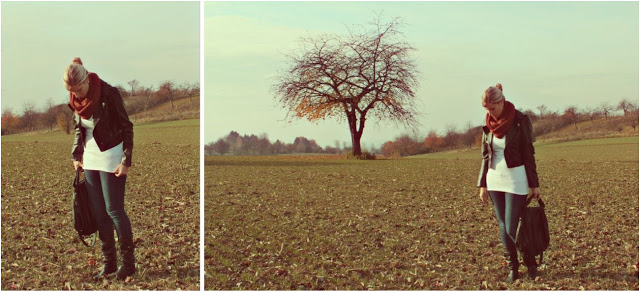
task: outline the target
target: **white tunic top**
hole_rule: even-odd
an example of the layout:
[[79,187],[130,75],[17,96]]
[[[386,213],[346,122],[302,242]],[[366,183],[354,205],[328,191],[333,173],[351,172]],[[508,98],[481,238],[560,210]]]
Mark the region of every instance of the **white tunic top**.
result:
[[524,165],[519,166],[512,168],[508,168],[504,154],[506,140],[504,135],[503,138],[498,138],[493,136],[492,146],[493,150],[493,157],[486,176],[487,186],[487,190],[503,192],[521,195],[528,195],[528,182]]
[[92,117],[88,120],[81,118],[81,126],[85,128],[86,132],[85,139],[85,147],[83,157],[83,168],[87,170],[95,170],[113,173],[121,162],[123,154],[123,142],[103,152],[101,152],[93,136],[93,132],[95,125]]

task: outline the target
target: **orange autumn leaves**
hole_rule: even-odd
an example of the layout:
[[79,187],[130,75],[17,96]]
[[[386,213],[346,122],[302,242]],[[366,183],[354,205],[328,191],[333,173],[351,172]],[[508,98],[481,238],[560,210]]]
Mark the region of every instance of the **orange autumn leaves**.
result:
[[314,102],[308,99],[304,99],[297,105],[296,105],[294,110],[297,117],[302,118],[306,118],[310,121],[314,121],[326,118],[326,117],[339,112],[333,109],[337,106],[341,104],[337,103],[321,102]]

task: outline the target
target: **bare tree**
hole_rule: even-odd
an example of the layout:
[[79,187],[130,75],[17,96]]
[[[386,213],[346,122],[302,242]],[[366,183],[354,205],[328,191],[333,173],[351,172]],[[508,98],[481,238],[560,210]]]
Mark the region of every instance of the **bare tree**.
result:
[[415,105],[415,94],[414,89],[418,83],[416,76],[418,72],[410,53],[415,49],[405,41],[399,29],[401,23],[397,18],[388,23],[382,23],[379,15],[370,31],[362,27],[356,31],[352,30],[346,35],[308,37],[301,40],[304,48],[300,54],[288,56],[291,66],[289,70],[282,73],[274,89],[276,96],[288,111],[287,118],[306,118],[311,122],[331,117],[340,119],[346,118],[351,135],[353,155],[360,157],[362,153],[360,141],[365,127],[365,120],[372,116],[376,119],[402,123],[408,127],[417,125]]
[[541,105],[537,107],[537,108],[540,113],[539,119],[540,117],[540,119],[544,119],[544,114],[546,113],[546,109],[547,109],[546,105]]
[[464,143],[465,144],[471,148],[475,145],[475,141],[476,137],[478,134],[482,135],[482,126],[480,126],[474,127],[471,121],[468,121],[465,128],[465,132],[462,134],[462,138]]
[[190,101],[193,101],[190,99],[194,96],[199,96],[200,92],[200,87],[198,82],[192,83],[185,82],[182,86],[184,93],[188,96]]
[[35,105],[33,102],[29,101],[25,101],[23,104],[23,112],[21,120],[22,120],[22,124],[26,131],[30,131],[35,130],[37,122],[37,118],[38,114],[35,109]]
[[143,97],[144,104],[143,109],[144,112],[146,112],[152,104],[152,100],[153,94],[154,93],[153,86],[147,87],[141,86],[138,91],[138,95]]
[[575,129],[576,128],[577,130],[578,111],[578,109],[574,106],[568,106],[570,107],[566,108],[564,113],[563,116],[564,119],[571,123],[573,123]]
[[130,96],[133,96],[135,93],[135,88],[138,87],[139,83],[140,82],[136,79],[134,79],[130,81],[129,80],[128,85],[132,86],[131,87]]
[[637,106],[636,106],[631,109],[630,110],[628,115],[626,118],[629,125],[635,130],[638,125],[639,121],[639,111]]
[[191,86],[188,93],[190,98],[193,96],[200,96],[200,83],[198,82],[194,82]]
[[174,103],[174,99],[175,91],[176,91],[174,83],[171,81],[164,81],[160,86],[159,90],[160,90],[165,97],[166,98],[170,100],[171,102],[172,107],[175,107]]
[[445,126],[445,135],[443,138],[444,143],[444,147],[452,148],[456,146],[458,138],[459,135],[457,131],[456,126],[454,123],[450,123]]
[[593,123],[594,120],[599,117],[601,113],[598,109],[599,108],[588,108],[584,110],[584,112],[589,118],[592,123]]
[[605,116],[605,119],[608,119],[608,117],[613,109],[613,107],[607,103],[605,102],[600,105],[600,109],[601,113]]
[[628,112],[632,111],[633,107],[634,107],[632,103],[626,99],[622,99],[618,104],[616,108],[623,111],[624,116],[627,116]]
[[51,97],[46,101],[44,112],[42,116],[43,124],[48,127],[49,127],[50,130],[54,130],[53,129],[57,123],[57,115],[59,111],[57,110],[57,106],[54,101]]

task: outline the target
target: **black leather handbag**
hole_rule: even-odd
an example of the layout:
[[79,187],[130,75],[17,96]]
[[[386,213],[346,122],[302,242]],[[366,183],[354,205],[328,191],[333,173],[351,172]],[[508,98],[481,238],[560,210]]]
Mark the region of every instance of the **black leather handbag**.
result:
[[540,260],[538,265],[542,263],[543,253],[549,246],[550,238],[547,218],[544,210],[545,206],[542,199],[538,199],[539,207],[528,207],[529,203],[532,201],[532,197],[529,197],[523,209],[520,218],[520,222],[517,233],[516,242],[516,247],[522,252],[534,256],[534,257],[540,255]]
[[[73,215],[74,227],[77,232],[80,239],[85,246],[91,247],[95,245],[97,233],[97,225],[91,211],[90,202],[85,182],[84,175],[82,175],[82,180],[80,174],[84,172],[79,166],[76,171],[75,178],[73,184]],[[90,246],[85,240],[86,237],[91,237],[93,234],[93,240]]]

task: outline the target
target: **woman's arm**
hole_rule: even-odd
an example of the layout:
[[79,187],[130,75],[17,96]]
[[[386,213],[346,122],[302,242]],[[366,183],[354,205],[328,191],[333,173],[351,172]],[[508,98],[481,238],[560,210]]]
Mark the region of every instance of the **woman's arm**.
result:
[[524,115],[523,122],[521,123],[522,139],[522,155],[529,187],[530,188],[538,188],[539,186],[536,163],[535,162],[535,152],[533,144],[532,124],[528,116]]
[[[71,157],[72,161],[77,162],[82,162],[83,158],[84,146],[83,147],[84,141],[82,141],[82,136],[81,129],[79,123],[76,122],[76,113],[72,111],[72,121],[75,133],[74,140],[71,151]],[[74,167],[76,167],[76,163],[74,163]]]
[[488,170],[490,153],[488,148],[485,142],[486,140],[486,134],[483,129],[483,134],[481,142],[481,150],[482,158],[477,185],[478,187],[482,187],[486,188],[487,184],[486,183],[486,177]]
[[122,159],[121,164],[125,166],[130,167],[132,163],[133,135],[133,124],[129,119],[124,104],[124,102],[119,92],[116,88],[112,87],[110,99],[111,103],[111,109],[113,110],[113,114],[112,119],[114,119],[114,124],[120,127],[121,133],[123,140],[123,155]]

